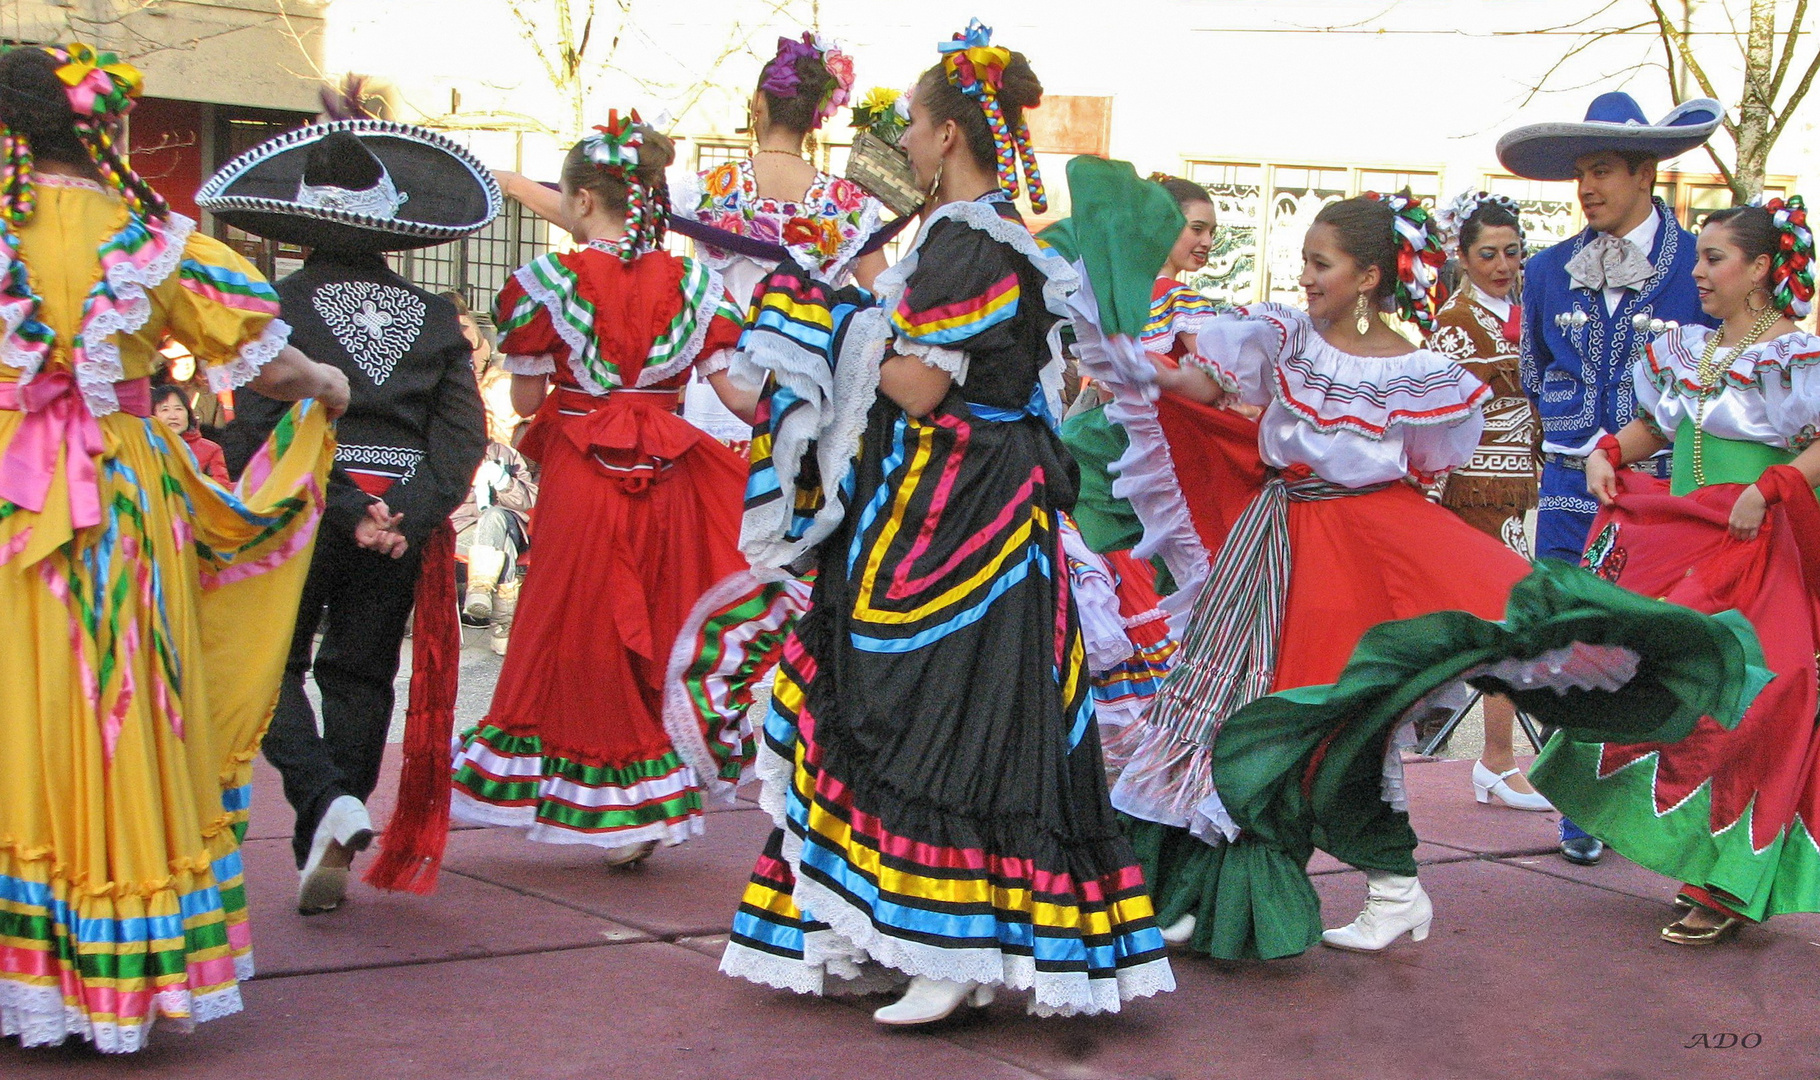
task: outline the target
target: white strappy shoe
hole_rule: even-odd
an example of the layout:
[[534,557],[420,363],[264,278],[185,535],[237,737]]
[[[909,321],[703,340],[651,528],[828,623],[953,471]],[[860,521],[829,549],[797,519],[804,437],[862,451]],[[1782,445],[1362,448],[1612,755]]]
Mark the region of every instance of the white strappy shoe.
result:
[[1473,773],[1473,783],[1477,803],[1488,804],[1494,800],[1509,808],[1526,811],[1545,812],[1554,810],[1552,804],[1538,792],[1518,792],[1508,782],[1508,778],[1520,773],[1516,766],[1502,773],[1494,773],[1481,762],[1475,762]]

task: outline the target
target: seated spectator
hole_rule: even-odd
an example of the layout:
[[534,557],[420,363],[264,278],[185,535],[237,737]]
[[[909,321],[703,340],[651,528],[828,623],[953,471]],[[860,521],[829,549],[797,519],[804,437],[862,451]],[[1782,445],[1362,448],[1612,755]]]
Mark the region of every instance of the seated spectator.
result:
[[518,596],[518,559],[528,546],[529,514],[538,494],[529,464],[514,448],[498,442],[489,443],[467,500],[452,514],[458,557],[466,560],[467,582],[463,613],[470,619],[490,627],[489,644],[494,654],[504,656]]

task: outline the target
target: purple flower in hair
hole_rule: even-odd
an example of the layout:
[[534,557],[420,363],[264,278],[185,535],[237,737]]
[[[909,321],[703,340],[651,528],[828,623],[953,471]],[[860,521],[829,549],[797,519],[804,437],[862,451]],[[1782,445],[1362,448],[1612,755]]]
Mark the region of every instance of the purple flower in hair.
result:
[[792,97],[796,95],[800,82],[795,63],[804,58],[820,58],[820,53],[811,34],[804,33],[800,41],[779,37],[777,53],[765,68],[761,88],[781,97]]

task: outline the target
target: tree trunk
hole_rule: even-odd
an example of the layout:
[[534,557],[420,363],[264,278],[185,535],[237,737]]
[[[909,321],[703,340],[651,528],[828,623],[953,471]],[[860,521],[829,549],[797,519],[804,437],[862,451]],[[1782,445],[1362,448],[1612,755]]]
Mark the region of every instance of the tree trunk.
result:
[[1734,205],[1745,205],[1763,191],[1773,114],[1770,92],[1775,55],[1775,0],[1751,0],[1745,54],[1745,66],[1736,142],[1738,155],[1731,185]]

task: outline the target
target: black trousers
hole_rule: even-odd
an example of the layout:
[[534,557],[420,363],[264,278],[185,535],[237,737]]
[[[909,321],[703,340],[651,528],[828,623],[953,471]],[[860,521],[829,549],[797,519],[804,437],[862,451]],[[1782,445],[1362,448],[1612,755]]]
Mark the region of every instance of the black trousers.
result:
[[[306,859],[317,824],[333,799],[345,794],[366,801],[376,785],[394,705],[394,682],[401,662],[400,649],[413,604],[421,560],[415,547],[398,560],[356,547],[349,536],[322,534],[312,559],[276,709],[262,748],[267,758],[282,774],[285,796],[297,815],[292,847],[300,869]],[[321,732],[304,688],[304,678],[312,669],[323,703]],[[314,640],[319,627],[323,636],[319,647]]]

